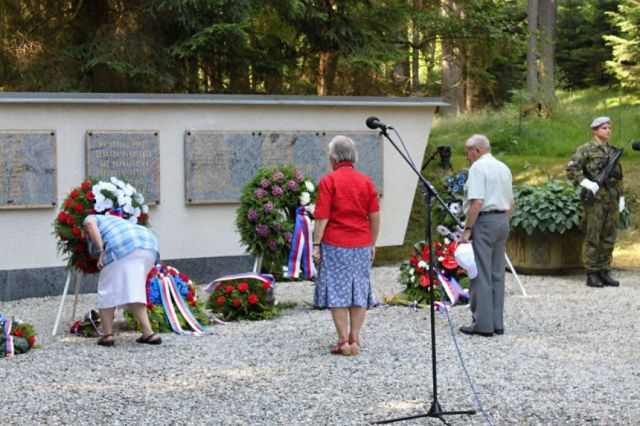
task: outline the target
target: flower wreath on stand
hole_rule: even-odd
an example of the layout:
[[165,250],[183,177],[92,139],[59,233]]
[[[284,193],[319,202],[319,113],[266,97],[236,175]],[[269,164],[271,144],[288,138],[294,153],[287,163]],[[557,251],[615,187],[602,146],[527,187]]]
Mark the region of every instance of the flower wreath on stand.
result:
[[236,225],[241,237],[241,243],[246,246],[249,252],[257,257],[262,256],[262,269],[279,278],[288,272],[287,266],[291,247],[294,237],[294,230],[299,206],[305,207],[307,212],[316,199],[315,186],[312,181],[306,178],[303,173],[290,166],[261,168],[245,186],[241,198],[241,205],[237,212]]
[[32,325],[13,318],[10,319],[0,312],[0,358],[5,357],[12,357],[15,355],[25,353],[29,351],[34,347],[36,340],[36,335]]
[[149,226],[148,207],[145,203],[143,195],[137,192],[133,186],[115,177],[111,177],[109,182],[101,181],[97,178],[90,178],[71,190],[65,199],[53,224],[54,232],[58,239],[57,245],[59,253],[65,256],[69,268],[75,268],[86,274],[98,273],[97,260],[90,255],[88,248],[88,239],[84,231],[83,222],[87,215],[94,214],[105,214],[109,211],[115,212],[119,216],[132,222],[147,227]]
[[[207,332],[201,324],[209,322],[209,317],[204,311],[203,303],[198,300],[194,283],[188,276],[180,272],[176,268],[162,264],[154,266],[147,276],[146,286],[147,302],[147,311],[152,329],[156,332],[164,333],[173,332],[180,334],[199,335]],[[142,330],[132,313],[126,310],[125,317],[127,324],[127,328],[138,331]]]
[[[459,232],[451,232],[448,226],[455,228],[458,223],[438,204],[439,210],[435,210],[434,216],[438,223],[436,236],[432,237],[435,257],[434,262],[435,267],[434,276],[437,281],[431,282],[429,266],[430,254],[430,248],[424,240],[416,244],[407,262],[403,263],[400,267],[399,283],[405,286],[402,294],[387,298],[386,303],[392,304],[409,305],[413,307],[428,307],[431,302],[429,286],[433,284],[440,284],[433,287],[436,308],[441,309],[458,304],[468,304],[469,296],[468,290],[469,279],[465,270],[459,266],[455,256],[455,252],[458,246]],[[462,206],[464,187],[467,177],[467,170],[463,170],[445,177],[442,181],[440,187],[442,198],[450,212],[460,221],[464,221]],[[441,289],[444,290],[444,298]]]
[[215,314],[220,315],[224,321],[244,320],[256,320],[269,319],[279,314],[275,303],[274,292],[275,281],[272,275],[267,274],[247,273],[227,276],[211,282],[205,289],[211,293],[207,302],[207,307]]

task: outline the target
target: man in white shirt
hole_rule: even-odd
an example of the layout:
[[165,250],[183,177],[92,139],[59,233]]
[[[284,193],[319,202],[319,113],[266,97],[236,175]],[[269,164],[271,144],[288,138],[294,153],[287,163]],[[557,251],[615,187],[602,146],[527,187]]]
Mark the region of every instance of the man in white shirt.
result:
[[470,306],[472,314],[472,325],[460,327],[460,331],[465,334],[472,335],[491,336],[504,333],[503,315],[504,301],[505,256],[506,246],[509,230],[509,222],[514,206],[511,172],[506,165],[492,156],[490,142],[485,135],[473,135],[465,142],[465,156],[471,165],[464,191],[464,201],[463,208],[466,218],[462,239],[463,243],[471,242],[479,275],[470,280]]

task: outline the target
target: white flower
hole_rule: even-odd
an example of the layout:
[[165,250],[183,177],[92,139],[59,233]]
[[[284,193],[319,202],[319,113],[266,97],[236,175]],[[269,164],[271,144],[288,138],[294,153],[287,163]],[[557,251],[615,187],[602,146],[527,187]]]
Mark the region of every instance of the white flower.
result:
[[112,200],[108,198],[105,198],[104,200],[95,204],[94,208],[96,212],[100,212],[111,209],[114,205]]
[[148,214],[148,205],[144,204],[142,206],[142,212],[146,214],[147,212]]
[[415,274],[414,269],[409,269],[409,274],[412,276]]
[[128,221],[134,224],[137,224],[138,220],[139,219],[135,216],[133,215],[128,218]]
[[441,256],[437,258],[438,262],[442,262],[444,260],[444,256]]
[[118,187],[123,188],[125,187],[125,183],[124,182],[120,180],[115,177],[111,177],[110,179],[112,183]]
[[300,202],[302,205],[306,205],[310,203],[311,199],[309,192],[304,191],[306,192],[302,192],[299,198],[300,198]]
[[140,204],[143,204],[145,200],[144,201],[144,197],[141,193],[137,193],[137,192],[133,194],[133,199]]
[[310,181],[305,181],[305,186],[308,192],[313,192],[315,188],[312,182]]
[[461,207],[459,202],[454,203],[450,204],[449,209],[452,214],[457,216],[458,215],[461,213]]
[[132,213],[135,217],[139,217],[141,214],[141,209],[137,207],[134,210],[133,208],[133,213]]
[[134,209],[132,205],[130,204],[125,204],[123,208],[123,210],[125,213],[132,214],[134,213]]
[[417,265],[419,267],[426,269],[428,269],[428,264],[424,260],[420,260]]
[[124,192],[127,196],[131,196],[134,194],[135,190],[129,183],[127,183],[124,188]]

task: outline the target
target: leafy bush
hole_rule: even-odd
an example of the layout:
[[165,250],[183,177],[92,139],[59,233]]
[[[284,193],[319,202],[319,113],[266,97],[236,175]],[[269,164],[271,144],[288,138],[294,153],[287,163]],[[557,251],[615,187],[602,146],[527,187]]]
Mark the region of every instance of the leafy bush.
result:
[[541,186],[535,187],[528,184],[516,186],[514,190],[515,210],[511,220],[512,229],[522,230],[530,235],[535,231],[557,233],[561,234],[579,227],[581,222],[581,214],[582,210],[580,198],[580,191],[573,186],[569,181],[559,180],[551,180]]

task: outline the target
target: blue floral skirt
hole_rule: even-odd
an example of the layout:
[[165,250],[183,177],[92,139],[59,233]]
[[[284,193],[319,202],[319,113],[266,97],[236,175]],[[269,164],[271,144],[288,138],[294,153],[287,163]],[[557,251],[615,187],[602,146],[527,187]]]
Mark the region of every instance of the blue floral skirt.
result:
[[314,307],[319,308],[339,308],[356,306],[370,308],[373,304],[373,299],[370,279],[371,259],[371,247],[339,247],[330,245],[326,243],[321,243],[321,257],[314,296]]

